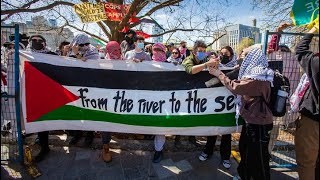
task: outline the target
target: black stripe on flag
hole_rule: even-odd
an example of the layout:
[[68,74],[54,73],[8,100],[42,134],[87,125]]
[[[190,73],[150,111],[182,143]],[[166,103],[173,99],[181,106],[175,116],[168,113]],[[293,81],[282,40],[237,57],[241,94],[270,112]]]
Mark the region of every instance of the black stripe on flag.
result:
[[143,90],[184,90],[200,88],[206,88],[205,82],[214,77],[205,71],[192,75],[188,74],[183,71],[159,71],[155,72],[145,71],[128,71],[118,70],[96,69],[73,67],[60,66],[43,63],[35,62],[30,62],[30,64],[49,77],[60,84],[70,86],[75,86],[92,87],[112,89],[120,89]]

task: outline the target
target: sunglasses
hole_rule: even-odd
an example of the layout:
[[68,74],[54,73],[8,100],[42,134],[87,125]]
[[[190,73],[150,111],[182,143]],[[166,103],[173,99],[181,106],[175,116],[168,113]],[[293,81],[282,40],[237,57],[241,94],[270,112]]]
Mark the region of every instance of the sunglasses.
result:
[[177,52],[172,52],[172,54],[180,54]]
[[32,42],[37,42],[42,43],[45,42],[41,39],[32,39]]
[[91,43],[86,43],[84,44],[78,44],[79,47],[87,46]]

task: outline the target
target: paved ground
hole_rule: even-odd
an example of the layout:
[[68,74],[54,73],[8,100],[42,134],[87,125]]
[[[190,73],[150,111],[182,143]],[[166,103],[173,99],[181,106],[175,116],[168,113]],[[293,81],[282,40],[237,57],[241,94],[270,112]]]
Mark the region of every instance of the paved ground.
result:
[[[153,145],[153,141],[139,140],[121,140],[111,141],[113,160],[111,163],[104,163],[101,159],[100,151],[101,153],[100,139],[96,139],[91,148],[75,147],[69,147],[65,138],[56,136],[56,137],[50,137],[51,147],[50,155],[42,162],[37,165],[42,175],[36,179],[51,180],[66,180],[70,179],[89,180],[101,179],[102,180],[108,179],[131,180],[158,179],[162,180],[179,179],[216,179],[220,180],[227,179],[231,179],[236,172],[237,162],[232,158],[232,167],[228,170],[224,169],[220,163],[220,156],[217,151],[212,158],[205,162],[200,162],[197,157],[203,147],[188,147],[188,142],[183,142],[183,147],[179,150],[173,148],[173,141],[168,141],[165,146],[164,159],[161,163],[155,164],[151,162],[153,155],[152,149]],[[23,179],[32,179],[26,172],[22,166],[15,164],[6,164],[2,161],[1,170],[1,179],[10,179],[14,178]],[[295,179],[298,174],[287,169],[272,169],[272,179]],[[38,149],[38,145],[32,145],[33,154],[37,153]],[[119,146],[125,147],[120,150]],[[55,140],[57,137],[61,140]],[[61,141],[60,146],[58,141]]]

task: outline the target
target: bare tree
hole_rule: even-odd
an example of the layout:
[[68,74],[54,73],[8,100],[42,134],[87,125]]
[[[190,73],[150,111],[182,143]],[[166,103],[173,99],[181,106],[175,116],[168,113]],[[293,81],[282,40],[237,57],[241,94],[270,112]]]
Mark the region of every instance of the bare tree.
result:
[[[96,23],[105,36],[101,36],[88,30],[88,26],[84,24],[80,27],[79,19],[74,12],[72,6],[78,3],[86,2],[97,3],[106,1],[96,0],[92,1],[86,0],[62,0],[58,1],[42,0],[25,0],[27,1],[17,0],[13,1],[9,0],[1,0],[1,23],[11,18],[11,19],[18,18],[25,19],[26,15],[30,15],[30,13],[37,13],[47,17],[51,17],[59,20],[61,28],[68,26],[77,30],[82,31],[94,37],[106,42],[109,40],[114,40],[120,42],[123,38],[123,33],[119,31],[126,27],[138,29],[142,26],[138,23],[129,23],[129,18],[135,13],[139,16],[154,16],[158,15],[160,11],[167,15],[167,19],[162,22],[165,22],[163,33],[151,34],[151,38],[168,34],[171,36],[177,32],[182,31],[190,33],[185,33],[190,40],[196,37],[212,36],[219,26],[222,27],[227,23],[225,19],[221,18],[223,12],[219,10],[224,3],[218,2],[218,6],[212,6],[212,0],[201,0],[203,1],[191,0],[186,1],[180,0],[108,0],[108,2],[119,4],[131,4],[130,9],[121,22],[109,21],[110,20],[101,21]],[[222,37],[222,33],[221,36],[217,36],[216,39]]]
[[290,17],[290,13],[294,0],[251,0],[253,10],[262,11],[264,12],[265,16],[261,19],[262,23],[262,28],[271,29],[273,29],[283,22],[289,22],[291,21]]

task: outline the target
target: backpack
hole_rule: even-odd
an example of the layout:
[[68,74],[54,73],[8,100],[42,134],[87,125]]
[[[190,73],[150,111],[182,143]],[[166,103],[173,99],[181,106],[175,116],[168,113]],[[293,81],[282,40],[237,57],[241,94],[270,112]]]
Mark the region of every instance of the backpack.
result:
[[282,93],[278,91],[285,91],[288,95],[290,91],[290,83],[288,78],[280,73],[278,70],[275,70],[274,73],[273,84],[273,88],[271,85],[271,95],[269,104],[264,98],[263,98],[265,102],[271,111],[274,117],[282,117],[286,114],[287,110],[287,103],[288,96],[286,96],[284,101],[277,101],[277,100],[279,97],[278,93]]

